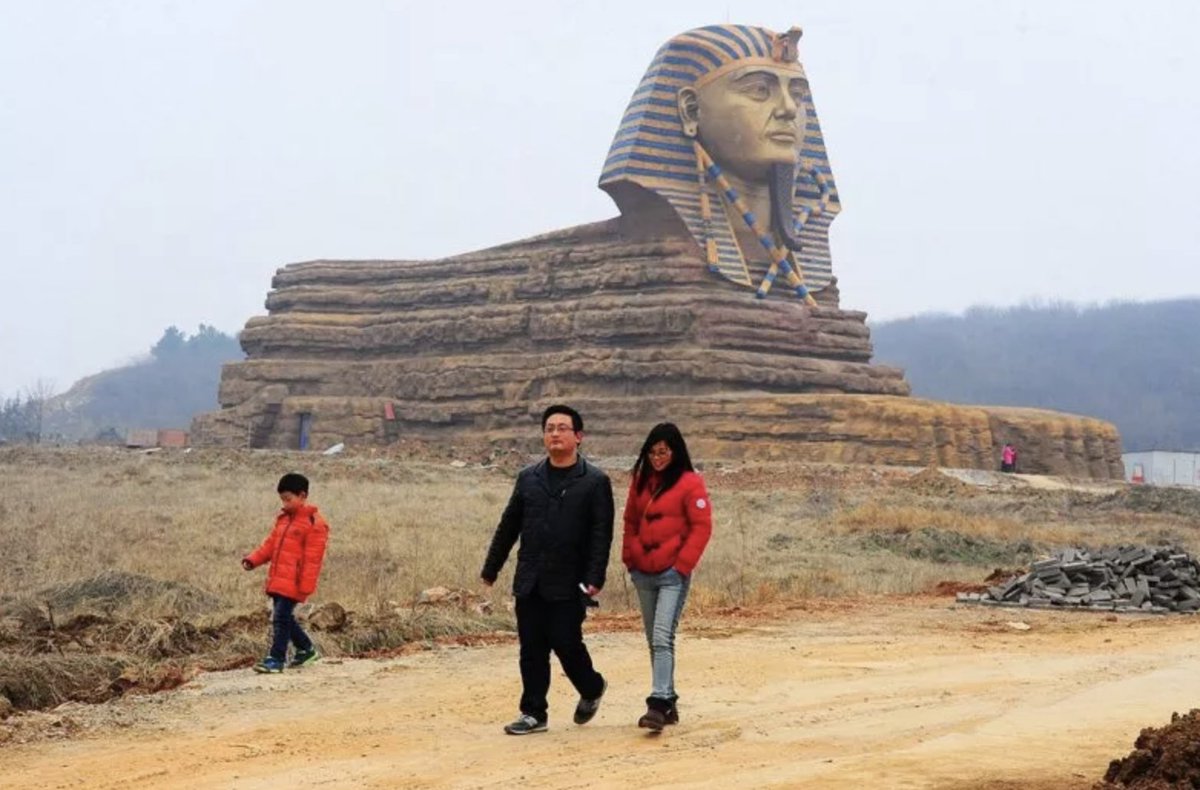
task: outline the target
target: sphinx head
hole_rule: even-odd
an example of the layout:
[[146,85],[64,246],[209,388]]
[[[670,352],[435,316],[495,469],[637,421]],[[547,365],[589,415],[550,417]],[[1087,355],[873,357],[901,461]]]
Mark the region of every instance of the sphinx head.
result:
[[803,267],[810,290],[818,291],[831,281],[827,226],[839,208],[806,76],[797,56],[798,27],[784,33],[738,25],[719,25],[693,29],[673,38],[661,47],[635,92],[612,144],[600,181],[625,214],[652,209],[647,193],[667,203],[698,243],[717,249],[709,258],[711,270],[740,284],[753,285],[756,279],[734,237],[733,226],[743,218],[706,174],[703,159],[709,157],[719,170],[743,188],[761,187],[772,192],[772,225]]

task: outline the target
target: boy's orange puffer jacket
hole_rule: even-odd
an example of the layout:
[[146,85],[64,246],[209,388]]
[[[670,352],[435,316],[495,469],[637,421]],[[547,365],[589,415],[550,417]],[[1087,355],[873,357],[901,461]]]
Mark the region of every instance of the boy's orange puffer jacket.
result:
[[314,505],[301,505],[294,514],[280,513],[270,534],[259,547],[246,557],[253,567],[270,562],[265,590],[267,594],[278,594],[302,603],[315,591],[328,539],[329,527]]
[[711,504],[702,478],[694,472],[686,471],[668,491],[653,495],[658,484],[656,476],[651,476],[647,486],[639,493],[636,478],[632,479],[625,507],[622,559],[627,568],[653,574],[660,573],[673,567],[685,576],[690,576],[699,561],[711,535],[712,525]]

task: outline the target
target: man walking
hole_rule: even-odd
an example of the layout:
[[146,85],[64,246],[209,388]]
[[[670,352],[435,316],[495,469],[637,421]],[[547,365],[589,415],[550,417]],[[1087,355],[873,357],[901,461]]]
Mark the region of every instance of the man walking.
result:
[[614,510],[611,482],[604,472],[578,454],[583,437],[583,420],[576,410],[564,405],[551,405],[542,414],[542,429],[547,458],[522,470],[492,539],[481,573],[483,584],[492,586],[518,537],[520,542],[513,584],[520,651],[519,664],[523,687],[519,717],[504,728],[511,736],[547,731],[551,650],[557,656],[563,670],[580,695],[573,719],[578,724],[588,723],[596,714],[607,683],[594,668],[582,635],[587,600],[603,589],[613,532]]

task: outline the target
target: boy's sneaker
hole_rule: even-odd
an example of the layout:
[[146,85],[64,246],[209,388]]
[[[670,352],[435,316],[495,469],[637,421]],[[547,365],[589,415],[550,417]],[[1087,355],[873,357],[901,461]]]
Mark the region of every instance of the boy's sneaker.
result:
[[522,735],[543,732],[547,732],[547,721],[543,720],[539,720],[534,716],[527,714],[522,714],[515,720],[504,727],[504,731],[510,735]]
[[257,663],[252,667],[254,671],[260,673],[283,673],[285,666],[282,660],[268,656]]
[[599,695],[593,699],[586,699],[581,697],[575,710],[573,719],[575,723],[580,725],[585,724],[594,717],[600,706],[601,700],[607,689],[607,681],[603,680],[602,688]]
[[298,668],[306,666],[316,662],[321,657],[315,647],[314,647],[307,650],[297,650],[288,665],[289,668]]

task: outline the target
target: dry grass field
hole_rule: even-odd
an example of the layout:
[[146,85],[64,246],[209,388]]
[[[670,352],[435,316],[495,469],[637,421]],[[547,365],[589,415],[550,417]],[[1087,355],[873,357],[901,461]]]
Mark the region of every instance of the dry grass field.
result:
[[[333,526],[329,554],[310,613],[337,604],[351,614],[347,622],[314,629],[319,644],[328,655],[358,655],[417,648],[439,638],[478,639],[514,627],[507,597],[512,561],[493,590],[480,588],[477,574],[518,463],[452,465],[454,447],[410,461],[369,454],[335,456],[257,451],[136,452],[112,449],[0,449],[0,691],[16,709],[45,708],[68,699],[95,700],[178,685],[198,670],[246,666],[265,649],[268,627],[262,570],[243,572],[238,560],[266,536],[276,511],[275,482],[284,471],[301,471],[312,479],[312,498]],[[934,470],[813,465],[745,465],[706,464],[716,520],[713,541],[695,577],[689,617],[814,600],[928,593],[944,582],[980,583],[995,569],[1016,569],[1057,546],[1172,542],[1196,553],[1200,496],[1183,492],[1104,486],[1042,488],[1012,477],[975,472],[972,485]],[[633,628],[634,596],[614,547],[600,621],[613,629]],[[598,459],[612,473],[620,513],[631,459]],[[450,605],[418,605],[421,591],[438,586],[461,592]]]

